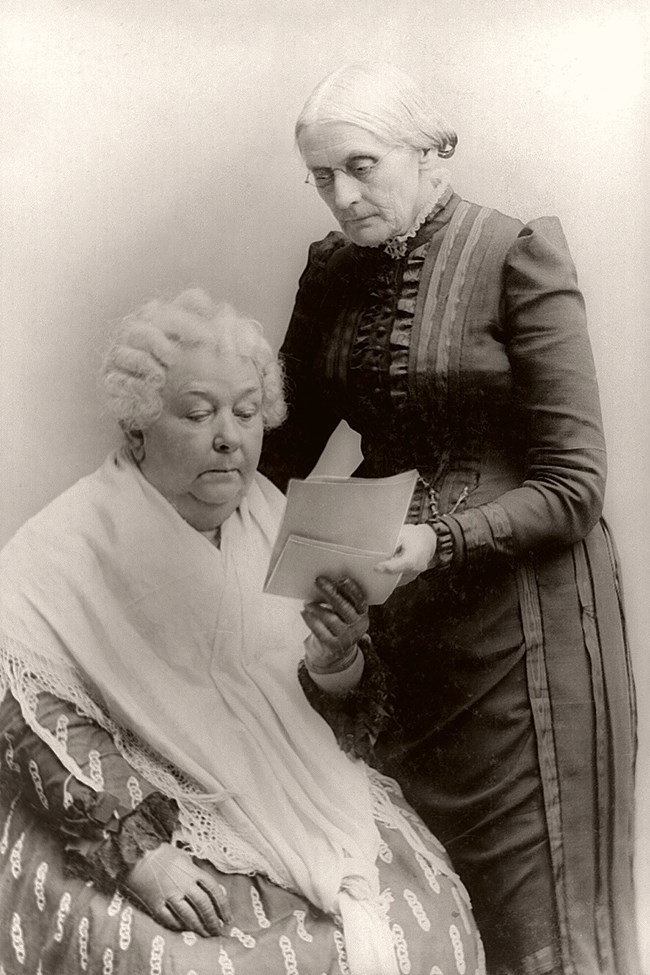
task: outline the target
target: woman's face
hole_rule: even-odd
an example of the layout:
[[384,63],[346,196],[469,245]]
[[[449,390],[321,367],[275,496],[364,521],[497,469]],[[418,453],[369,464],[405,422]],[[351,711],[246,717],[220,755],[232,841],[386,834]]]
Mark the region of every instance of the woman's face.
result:
[[409,230],[430,192],[427,153],[417,149],[391,146],[361,127],[341,122],[308,125],[301,131],[298,141],[300,151],[321,196],[332,212],[346,235],[359,246],[374,246]]
[[237,507],[248,490],[258,465],[263,438],[262,393],[259,377],[252,361],[234,354],[224,355],[206,348],[178,349],[168,373],[167,381],[162,391],[163,412],[156,422],[144,432],[144,459],[140,466],[144,475],[177,509],[182,516],[198,530],[207,530],[221,524]]

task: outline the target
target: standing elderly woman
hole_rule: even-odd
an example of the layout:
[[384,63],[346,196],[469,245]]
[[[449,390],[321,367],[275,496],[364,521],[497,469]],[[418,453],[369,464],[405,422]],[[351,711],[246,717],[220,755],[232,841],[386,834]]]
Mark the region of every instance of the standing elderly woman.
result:
[[[3,973],[166,975],[396,975],[400,972],[484,971],[480,943],[465,894],[439,845],[400,797],[396,784],[375,773],[355,755],[368,754],[381,695],[362,594],[351,580],[319,581],[324,599],[303,609],[310,641],[296,602],[262,595],[262,584],[285,499],[257,470],[264,427],[280,423],[284,410],[280,370],[257,325],[226,306],[215,308],[203,292],[186,292],[171,302],[155,301],[127,320],[107,358],[104,375],[111,405],[129,444],[30,520],[2,551],[2,610],[0,622],[0,724],[4,748],[0,784],[0,967]],[[317,704],[327,706],[349,757],[301,689]]]
[[392,670],[397,726],[381,743],[385,770],[399,777],[408,799],[446,845],[469,890],[493,975],[630,975],[637,972],[631,858],[635,723],[633,690],[614,547],[601,513],[605,481],[605,452],[596,379],[574,267],[557,218],[520,221],[459,198],[439,162],[454,153],[457,136],[404,72],[384,64],[341,68],[319,83],[300,113],[295,132],[309,178],[343,230],[312,245],[283,349],[291,397],[289,422],[267,441],[261,467],[282,487],[289,476],[305,476],[341,418],[361,434],[364,460],[358,474],[381,478],[416,466],[420,479],[397,552],[383,569],[411,573],[370,623],[377,650]]

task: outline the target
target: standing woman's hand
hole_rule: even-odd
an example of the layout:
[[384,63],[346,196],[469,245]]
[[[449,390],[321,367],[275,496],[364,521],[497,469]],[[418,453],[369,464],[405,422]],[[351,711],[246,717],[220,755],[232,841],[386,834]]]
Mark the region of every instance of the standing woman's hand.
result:
[[306,650],[305,658],[308,669],[316,673],[333,673],[345,669],[356,657],[358,640],[367,632],[369,623],[367,598],[361,587],[353,580],[345,577],[335,582],[321,575],[316,580],[316,584],[323,596],[323,600],[305,603],[301,614],[311,632],[305,643]]
[[404,574],[399,584],[403,585],[411,581],[431,566],[437,547],[437,536],[433,528],[426,524],[413,525],[407,524],[402,527],[394,554],[389,559],[377,564],[374,571],[391,574]]

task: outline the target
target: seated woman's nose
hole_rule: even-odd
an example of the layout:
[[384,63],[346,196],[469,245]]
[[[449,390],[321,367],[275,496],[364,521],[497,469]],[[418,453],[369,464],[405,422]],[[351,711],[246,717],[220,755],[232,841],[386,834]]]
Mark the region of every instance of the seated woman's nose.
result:
[[218,434],[214,436],[213,445],[213,449],[218,452],[223,453],[227,453],[233,451],[238,446],[237,442],[234,438],[226,437]]
[[229,452],[235,449],[239,446],[240,440],[239,432],[234,424],[222,424],[214,434],[213,443],[213,450],[220,452]]

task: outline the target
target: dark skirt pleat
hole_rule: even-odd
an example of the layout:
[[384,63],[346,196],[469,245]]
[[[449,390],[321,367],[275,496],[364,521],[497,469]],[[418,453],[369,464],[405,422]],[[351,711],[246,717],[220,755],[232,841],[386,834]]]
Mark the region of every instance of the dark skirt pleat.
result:
[[505,570],[441,582],[433,578],[399,592],[375,615],[378,649],[395,670],[398,726],[378,744],[389,773],[402,779],[408,798],[444,843],[469,889],[486,946],[489,972],[505,975],[639,975],[636,947],[631,857],[633,846],[633,778],[636,746],[634,692],[624,626],[619,577],[606,527],[602,524],[574,548]]

